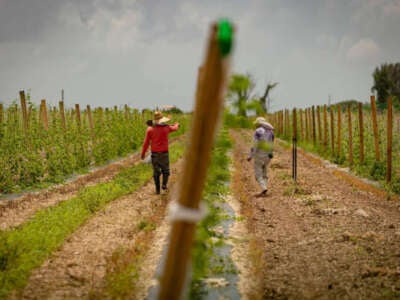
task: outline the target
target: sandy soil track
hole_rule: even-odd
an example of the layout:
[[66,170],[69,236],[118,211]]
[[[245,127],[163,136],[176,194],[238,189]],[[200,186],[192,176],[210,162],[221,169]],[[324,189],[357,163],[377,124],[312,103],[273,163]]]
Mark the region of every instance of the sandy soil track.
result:
[[269,195],[265,198],[252,197],[259,189],[253,177],[252,164],[245,161],[245,154],[250,144],[251,132],[243,131],[239,133],[234,131],[236,165],[241,171],[241,184],[235,188],[242,205],[243,214],[247,217],[249,231],[256,236],[263,254],[257,263],[263,265],[263,279],[260,298],[271,299],[400,299],[400,201],[396,200],[389,201],[385,198],[374,193],[357,189],[337,175],[337,170],[330,169],[300,153],[298,159],[298,183],[297,187],[291,182],[291,163],[290,150],[277,145],[274,157],[269,168]]
[[132,165],[140,161],[140,154],[134,154],[126,158],[103,167],[94,170],[84,175],[82,175],[70,181],[69,183],[57,185],[47,189],[36,192],[28,192],[21,196],[11,200],[0,200],[0,230],[5,230],[9,228],[18,226],[35,214],[39,210],[55,205],[60,202],[71,198],[83,187],[97,184],[98,183],[110,181],[119,171]]

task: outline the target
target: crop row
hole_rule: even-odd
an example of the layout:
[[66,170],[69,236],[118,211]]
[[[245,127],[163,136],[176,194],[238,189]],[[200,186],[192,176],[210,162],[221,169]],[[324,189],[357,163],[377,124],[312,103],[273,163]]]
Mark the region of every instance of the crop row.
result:
[[343,105],[339,104],[327,106],[319,106],[296,110],[284,110],[275,113],[269,117],[276,127],[276,135],[292,143],[294,137],[300,146],[323,157],[337,164],[348,167],[361,176],[379,181],[394,192],[400,193],[400,115],[389,109],[376,111],[375,98],[371,96],[371,106],[354,103]]
[[[0,105],[0,170],[0,194],[14,192],[29,188],[61,182],[73,174],[84,172],[93,167],[127,155],[140,148],[146,129],[146,120],[152,118],[152,111],[140,111],[128,107],[100,108],[91,109],[89,105],[82,111],[77,103],[74,108],[64,109],[64,103],[60,102],[58,107],[50,107],[44,102],[39,106],[25,100],[25,94],[21,92],[21,104],[14,103],[6,108]],[[183,133],[186,122],[182,114],[173,117],[184,125],[182,129],[177,134]]]

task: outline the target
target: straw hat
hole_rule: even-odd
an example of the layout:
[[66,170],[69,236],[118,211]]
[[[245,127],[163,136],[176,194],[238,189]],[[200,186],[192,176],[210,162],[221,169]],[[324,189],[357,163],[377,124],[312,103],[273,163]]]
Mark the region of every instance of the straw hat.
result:
[[154,114],[154,123],[157,124],[162,124],[167,122],[170,121],[170,118],[166,117],[163,116],[162,112],[158,111],[157,110]]
[[274,128],[269,122],[268,123],[264,117],[257,117],[255,121],[252,123],[256,125],[261,125],[271,129],[275,129]]

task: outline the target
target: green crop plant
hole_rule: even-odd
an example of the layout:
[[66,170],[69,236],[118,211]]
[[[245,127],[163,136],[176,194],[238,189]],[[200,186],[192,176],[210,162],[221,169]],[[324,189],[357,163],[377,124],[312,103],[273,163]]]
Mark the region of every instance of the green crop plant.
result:
[[[151,112],[141,113],[137,110],[126,107],[124,110],[116,108],[111,110],[98,108],[91,111],[93,128],[89,122],[87,110],[81,111],[80,124],[77,120],[77,112],[73,109],[64,110],[65,120],[65,127],[63,126],[60,109],[48,107],[48,126],[47,130],[40,120],[38,107],[28,101],[28,130],[24,130],[21,110],[16,101],[4,109],[3,120],[0,126],[0,163],[2,170],[0,177],[0,194],[16,192],[62,182],[75,173],[85,173],[92,167],[102,165],[140,149],[147,127],[145,121],[152,118]],[[172,120],[181,122],[181,129],[175,132],[173,136],[183,134],[187,127],[188,117],[183,114],[172,115]]]
[[[16,228],[0,232],[0,299],[5,297],[13,290],[17,290],[24,287],[31,272],[35,268],[40,266],[51,253],[62,245],[66,237],[72,233],[96,212],[104,208],[106,204],[122,196],[133,192],[139,188],[152,177],[152,168],[146,164],[139,164],[123,170],[111,181],[84,188],[74,197],[55,206],[39,211],[32,219]],[[171,161],[175,161],[184,148],[180,143],[171,147],[172,156]]]

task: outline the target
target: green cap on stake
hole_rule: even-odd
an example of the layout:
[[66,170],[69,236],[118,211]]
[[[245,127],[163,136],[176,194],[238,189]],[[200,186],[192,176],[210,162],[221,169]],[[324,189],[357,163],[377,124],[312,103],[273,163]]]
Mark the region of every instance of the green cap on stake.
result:
[[217,36],[219,46],[222,56],[225,56],[229,54],[231,50],[232,46],[233,32],[233,27],[231,23],[228,19],[220,19],[218,23],[218,27]]

